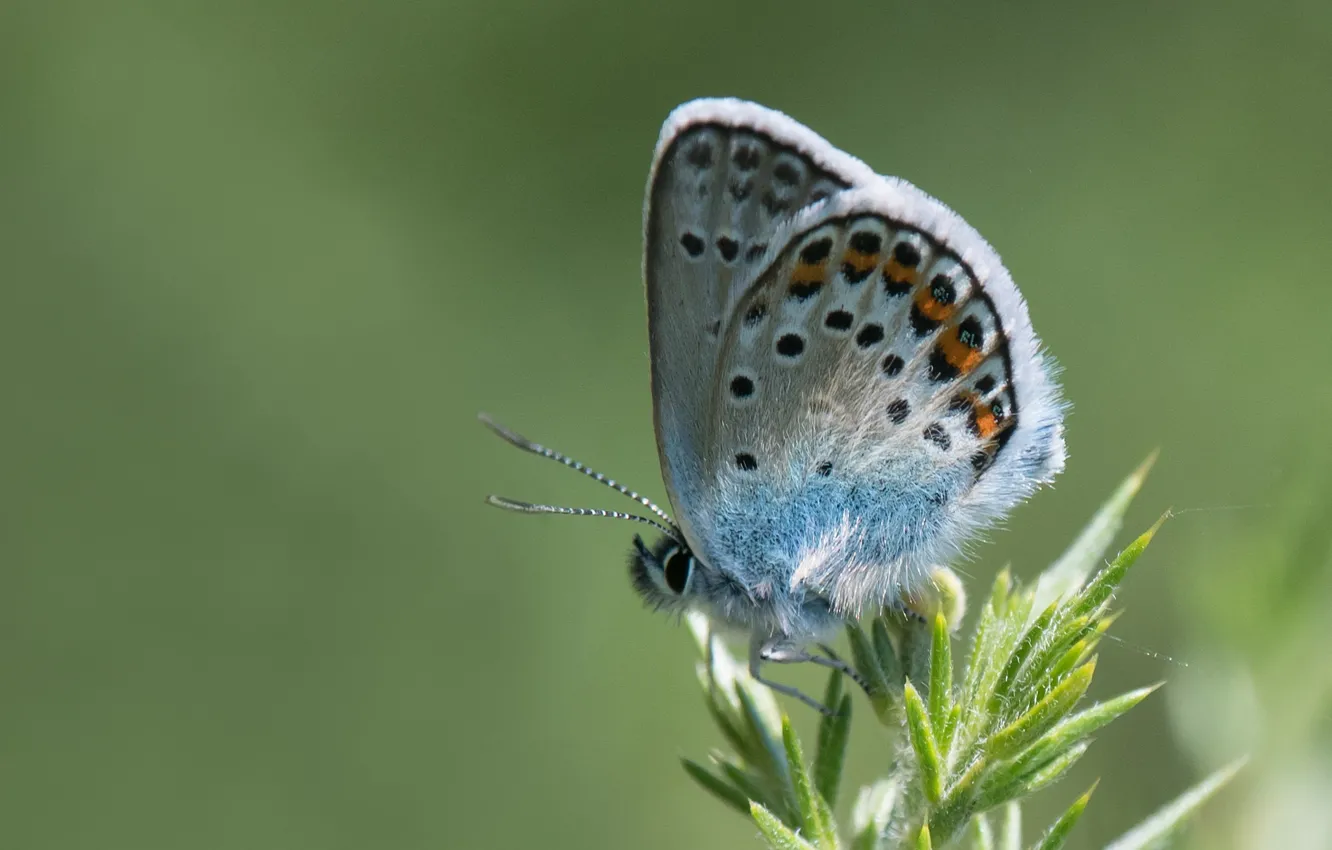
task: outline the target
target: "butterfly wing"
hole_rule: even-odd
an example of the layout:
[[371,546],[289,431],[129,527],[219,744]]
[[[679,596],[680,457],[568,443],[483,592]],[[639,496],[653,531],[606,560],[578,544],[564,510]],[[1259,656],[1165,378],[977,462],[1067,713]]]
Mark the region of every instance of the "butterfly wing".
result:
[[696,550],[700,541],[693,529],[702,497],[705,436],[725,324],[737,301],[749,287],[776,230],[805,206],[849,187],[878,179],[866,165],[835,148],[807,128],[780,113],[752,103],[730,99],[705,99],[683,104],[667,118],[657,145],[646,196],[644,275],[647,289],[655,426],[664,478],[684,531]]
[[762,594],[807,588],[829,597],[839,613],[886,602],[923,580],[930,565],[954,555],[965,540],[998,518],[1063,467],[1062,403],[1019,292],[993,249],[953,211],[904,181],[879,177],[867,184],[840,192],[782,225],[752,282],[739,297],[722,330],[716,375],[709,387],[699,454],[704,497],[694,517],[705,560]]

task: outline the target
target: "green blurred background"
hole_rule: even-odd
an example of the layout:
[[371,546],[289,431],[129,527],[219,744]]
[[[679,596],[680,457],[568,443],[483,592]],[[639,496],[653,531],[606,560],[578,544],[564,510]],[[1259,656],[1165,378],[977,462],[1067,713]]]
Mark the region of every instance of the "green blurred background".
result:
[[[1129,518],[1135,532],[1168,507],[1190,509],[1168,524],[1121,597],[1127,612],[1102,654],[1098,694],[1169,678],[1167,690],[1103,733],[1073,780],[1041,795],[1030,817],[1041,824],[1097,776],[1103,779],[1074,844],[1098,847],[1209,769],[1247,750],[1258,759],[1203,819],[1196,847],[1332,847],[1332,635],[1326,470],[1332,351],[1332,7],[1324,3],[811,3],[276,0],[9,0],[0,7],[0,367],[5,395],[0,482],[0,841],[21,848],[757,848],[754,829],[693,788],[676,761],[720,744],[695,689],[688,632],[641,609],[622,567],[632,529],[608,523],[520,518],[483,507],[484,493],[624,508],[607,490],[506,447],[474,421],[478,409],[660,497],[651,421],[640,255],[640,198],[659,123],[677,102],[709,93],[751,97],[788,112],[883,172],[903,175],[958,209],[1003,252],[1066,376],[1070,462],[1058,485],[1025,505],[964,570],[982,584],[1006,561],[1028,578],[1060,551],[1116,482],[1155,446],[1163,457]],[[852,780],[868,780],[890,755],[875,723],[854,729]]]

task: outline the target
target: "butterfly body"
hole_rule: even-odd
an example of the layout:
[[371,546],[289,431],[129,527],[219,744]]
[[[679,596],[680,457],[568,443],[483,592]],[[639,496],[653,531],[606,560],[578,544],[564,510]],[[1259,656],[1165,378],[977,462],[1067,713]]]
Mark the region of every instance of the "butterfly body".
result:
[[637,540],[630,564],[636,588],[655,607],[703,609],[716,621],[751,633],[752,660],[804,658],[798,648],[817,641],[867,607],[890,604],[927,583],[931,567],[957,556],[965,544],[1064,466],[1063,404],[1017,288],[992,247],[951,209],[903,180],[881,176],[786,116],[752,103],[725,99],[685,103],[667,119],[655,152],[645,201],[644,252],[655,425],[663,476],[678,516],[653,548]]

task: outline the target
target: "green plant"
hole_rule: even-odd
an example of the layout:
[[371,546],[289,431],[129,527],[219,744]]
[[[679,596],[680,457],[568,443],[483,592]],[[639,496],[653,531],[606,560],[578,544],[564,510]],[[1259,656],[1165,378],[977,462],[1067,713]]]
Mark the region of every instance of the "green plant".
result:
[[[710,766],[684,759],[685,770],[710,793],[752,820],[773,850],[888,850],[958,846],[981,850],[1022,848],[1021,801],[1062,778],[1090,746],[1091,735],[1149,696],[1156,684],[1079,708],[1096,668],[1096,647],[1116,616],[1110,608],[1114,592],[1150,542],[1165,517],[1095,573],[1151,465],[1150,457],[1113,495],[1069,549],[1030,589],[1019,586],[1004,569],[981,608],[962,675],[955,677],[950,625],[961,617],[960,582],[946,569],[937,574],[936,592],[900,610],[884,610],[865,627],[847,626],[853,664],[865,681],[870,704],[879,721],[897,738],[896,756],[886,778],[859,790],[846,839],[834,819],[852,714],[852,699],[839,672],[830,676],[823,702],[837,712],[822,719],[812,762],[768,689],[755,683],[713,635],[705,618],[689,620],[703,656],[698,668],[709,711],[732,751],[712,753]],[[1110,845],[1115,850],[1163,847],[1191,813],[1236,772],[1237,763],[1208,778]],[[1062,847],[1095,788],[1083,792],[1031,847],[1047,850]]]

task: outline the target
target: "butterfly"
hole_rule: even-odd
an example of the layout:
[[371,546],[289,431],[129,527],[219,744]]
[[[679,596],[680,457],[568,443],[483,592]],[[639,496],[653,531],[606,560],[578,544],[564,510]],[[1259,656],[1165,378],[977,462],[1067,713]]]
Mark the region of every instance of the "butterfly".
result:
[[700,99],[681,105],[666,119],[653,156],[644,209],[644,259],[655,429],[662,472],[677,519],[632,490],[482,417],[507,441],[589,475],[641,503],[656,519],[614,511],[538,505],[492,496],[491,504],[517,511],[604,516],[648,523],[663,533],[652,546],[635,536],[629,564],[634,587],[650,605],[669,611],[701,610],[714,622],[749,634],[749,671],[762,683],[821,708],[816,700],[761,675],[763,662],[812,661],[850,671],[842,661],[807,651],[869,607],[892,605],[929,582],[931,567],[961,555],[964,545],[1064,468],[1063,401],[1022,297],[994,249],[954,211],[904,180],[881,175],[781,112],[737,99]]

